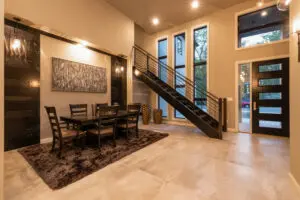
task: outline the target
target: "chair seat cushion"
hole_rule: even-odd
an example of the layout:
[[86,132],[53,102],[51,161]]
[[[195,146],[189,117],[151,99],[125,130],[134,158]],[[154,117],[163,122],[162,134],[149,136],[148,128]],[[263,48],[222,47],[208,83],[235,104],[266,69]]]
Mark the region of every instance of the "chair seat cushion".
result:
[[[124,124],[118,124],[118,128],[122,128],[126,129],[127,128],[126,123]],[[128,124],[128,128],[135,128],[136,126],[135,122],[134,124],[132,123],[130,124]]]
[[[113,133],[113,128],[109,127],[111,128],[101,129],[100,131],[100,135],[114,134]],[[88,132],[94,134],[98,135],[99,133],[99,129],[89,129]]]
[[[76,136],[77,132],[76,130],[72,129],[61,129],[61,130],[63,137]],[[80,135],[84,134],[86,132],[80,131],[79,134]]]

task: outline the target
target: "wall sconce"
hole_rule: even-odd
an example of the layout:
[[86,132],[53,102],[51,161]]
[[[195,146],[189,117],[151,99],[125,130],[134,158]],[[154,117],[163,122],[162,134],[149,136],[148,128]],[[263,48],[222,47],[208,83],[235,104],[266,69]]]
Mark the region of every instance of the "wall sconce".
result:
[[119,58],[118,57],[115,63],[115,72],[117,76],[121,76],[121,75],[125,70],[124,65],[123,67]]
[[30,87],[32,88],[36,88],[40,87],[40,84],[38,80],[31,80],[29,83]]

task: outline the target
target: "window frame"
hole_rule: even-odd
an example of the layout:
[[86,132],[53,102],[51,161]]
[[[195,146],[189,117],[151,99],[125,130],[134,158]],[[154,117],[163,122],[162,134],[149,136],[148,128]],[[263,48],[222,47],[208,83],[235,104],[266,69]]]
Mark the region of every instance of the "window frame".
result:
[[[168,64],[168,37],[164,37],[157,39],[156,45],[157,51],[157,57],[159,61],[159,63],[161,59],[166,59],[166,64]],[[167,45],[166,52],[166,56],[159,56],[159,43],[163,41],[166,41]],[[158,95],[157,96],[157,108],[160,109],[161,109],[160,104],[160,98],[163,98]],[[167,114],[165,117],[164,112],[162,112],[162,116],[163,118],[167,118],[168,116],[168,103],[166,108],[167,110]],[[160,79],[160,70],[159,68],[158,70],[158,76]],[[159,66],[158,64],[158,69],[159,67]]]
[[239,17],[244,15],[259,11],[265,9],[269,7],[276,6],[276,3],[272,2],[268,2],[270,3],[267,3],[263,6],[258,8],[257,6],[238,12],[235,13],[235,50],[241,50],[255,48],[259,48],[259,47],[272,45],[280,43],[285,43],[289,42],[289,38],[285,38],[280,40],[274,41],[267,43],[259,44],[251,46],[245,47],[239,47],[239,31],[238,27],[239,25],[238,21]]
[[[174,34],[173,35],[173,59],[174,57],[173,61],[174,71],[176,72],[177,69],[184,69],[186,74],[186,68],[187,62],[186,55],[187,51],[186,47],[187,37],[186,31],[184,31]],[[176,66],[176,38],[177,36],[181,36],[183,35],[185,39],[184,45],[185,49],[184,59],[185,57],[185,63],[184,65],[180,65]],[[178,88],[186,88],[186,85],[177,85],[177,77],[175,72],[174,77],[174,89],[176,90]],[[174,107],[174,115],[173,115],[175,119],[183,119],[181,120],[187,119],[184,117],[177,117],[176,115],[176,111],[177,111]],[[186,95],[187,94],[183,95],[186,96]]]

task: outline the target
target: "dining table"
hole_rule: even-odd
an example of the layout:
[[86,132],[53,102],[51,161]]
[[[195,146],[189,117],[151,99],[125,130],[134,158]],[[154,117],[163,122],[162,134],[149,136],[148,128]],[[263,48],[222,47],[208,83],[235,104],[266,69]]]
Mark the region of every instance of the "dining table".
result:
[[68,124],[74,124],[80,127],[89,125],[94,124],[98,122],[99,118],[107,120],[114,119],[122,119],[127,118],[127,117],[132,115],[134,113],[123,110],[119,110],[117,116],[109,115],[102,115],[101,117],[93,115],[88,115],[74,116],[68,115],[70,116],[62,116],[61,115],[60,120]]
[[86,127],[91,126],[89,125],[94,125],[98,122],[99,118],[103,119],[104,120],[111,120],[115,119],[120,120],[125,119],[134,114],[133,112],[129,112],[126,110],[119,110],[117,114],[117,116],[111,115],[103,115],[101,116],[89,115],[74,116],[70,115],[66,116],[61,116],[60,119],[61,121],[66,123],[67,125],[67,129],[69,129],[69,125],[71,124],[75,125],[77,132],[75,138],[77,138],[79,137],[79,133]]

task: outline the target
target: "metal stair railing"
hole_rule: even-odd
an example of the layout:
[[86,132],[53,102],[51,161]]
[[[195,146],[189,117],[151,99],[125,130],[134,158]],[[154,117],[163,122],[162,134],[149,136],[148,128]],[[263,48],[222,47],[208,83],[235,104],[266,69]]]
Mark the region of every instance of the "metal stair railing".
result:
[[[192,102],[194,102],[194,94],[197,93],[203,101],[202,100],[200,106],[197,107],[206,113],[213,118],[219,123],[219,128],[220,133],[222,132],[223,118],[223,99],[219,98],[215,95],[205,90],[205,88],[197,81],[194,82],[183,75],[175,71],[175,70],[164,63],[160,62],[159,60],[137,45],[133,46],[134,52],[134,66],[141,72],[145,74],[150,72],[162,81],[166,83],[170,87],[174,89],[180,93],[180,94],[188,99]],[[176,89],[175,86],[174,80],[176,75],[176,85],[181,87]]]

